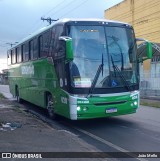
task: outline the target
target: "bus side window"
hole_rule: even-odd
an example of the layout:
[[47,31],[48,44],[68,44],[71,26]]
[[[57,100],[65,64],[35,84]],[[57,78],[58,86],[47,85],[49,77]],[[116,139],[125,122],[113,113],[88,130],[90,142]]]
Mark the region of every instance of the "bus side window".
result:
[[39,38],[39,56],[40,58],[43,54],[43,38],[42,34]]
[[22,54],[22,61],[25,61],[25,45],[23,44],[21,48]]
[[13,49],[11,53],[11,63],[14,64],[16,63],[16,56],[15,49]]
[[29,46],[28,42],[26,42],[23,47],[23,59],[24,61],[28,61],[29,59]]
[[31,60],[35,59],[34,58],[34,54],[33,56],[34,50],[33,51],[34,44],[32,43],[34,43],[32,39],[29,43],[29,52]]
[[21,50],[20,49],[20,45],[17,49],[16,47],[16,57],[17,63],[20,63],[22,61]]
[[12,64],[11,63],[11,51],[10,49],[7,53],[8,61],[8,65]]
[[50,44],[49,55],[53,57],[54,59],[54,45],[55,37],[56,27],[53,27],[51,31],[51,39]]
[[37,59],[38,57],[38,39],[36,38],[34,38],[33,43],[33,59]]
[[59,40],[59,37],[62,36],[63,36],[63,26],[56,26],[55,40],[54,43],[54,59],[59,59],[63,57],[64,57],[65,52],[64,49],[65,45],[64,47],[65,43],[64,42]]
[[49,55],[49,50],[50,42],[51,38],[50,40],[51,35],[49,30],[47,33],[46,31],[43,35],[43,50],[42,48],[43,51],[41,57],[45,57]]

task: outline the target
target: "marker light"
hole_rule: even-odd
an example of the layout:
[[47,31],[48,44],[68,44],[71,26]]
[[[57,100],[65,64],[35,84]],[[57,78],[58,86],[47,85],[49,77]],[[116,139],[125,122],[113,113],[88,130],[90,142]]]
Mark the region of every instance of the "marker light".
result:
[[83,111],[87,111],[89,109],[87,107],[83,107]]

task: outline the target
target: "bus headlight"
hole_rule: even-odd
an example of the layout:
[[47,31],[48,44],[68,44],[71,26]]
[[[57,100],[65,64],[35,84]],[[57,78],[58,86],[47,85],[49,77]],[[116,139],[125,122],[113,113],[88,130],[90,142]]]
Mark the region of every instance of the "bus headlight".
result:
[[137,106],[138,104],[138,102],[136,101],[134,101],[134,105]]
[[80,111],[81,109],[79,105],[77,108],[77,111]]

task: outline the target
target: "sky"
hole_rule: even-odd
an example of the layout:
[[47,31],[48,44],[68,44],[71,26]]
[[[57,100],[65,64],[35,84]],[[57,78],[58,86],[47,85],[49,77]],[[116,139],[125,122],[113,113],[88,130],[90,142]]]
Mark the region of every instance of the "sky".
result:
[[72,18],[104,18],[104,11],[109,8],[123,1],[124,0],[0,0],[0,71],[3,69],[7,68],[7,50],[10,46],[10,44],[14,44],[22,39],[26,37],[30,34],[43,27],[48,25],[48,23],[41,20],[41,17],[47,18],[50,17],[53,19]]

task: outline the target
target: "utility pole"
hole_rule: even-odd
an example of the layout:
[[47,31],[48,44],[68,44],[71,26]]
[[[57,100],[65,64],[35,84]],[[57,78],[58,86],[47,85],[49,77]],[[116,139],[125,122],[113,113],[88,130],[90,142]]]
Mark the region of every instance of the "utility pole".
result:
[[59,20],[60,19],[54,20],[56,19],[52,19],[49,17],[47,18],[41,17],[41,20],[46,21],[49,23],[50,26],[52,22],[55,21]]
[[16,43],[5,43],[11,46],[12,48],[12,46],[17,44],[19,42],[14,42]]

